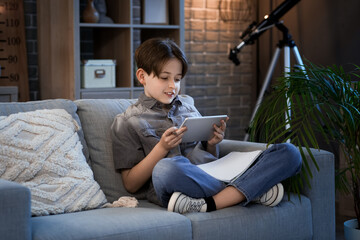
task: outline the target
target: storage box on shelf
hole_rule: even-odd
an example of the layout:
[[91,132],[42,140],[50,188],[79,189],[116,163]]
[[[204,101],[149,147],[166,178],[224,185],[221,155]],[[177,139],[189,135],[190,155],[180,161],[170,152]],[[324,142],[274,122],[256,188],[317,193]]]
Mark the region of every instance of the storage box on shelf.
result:
[[85,60],[81,66],[81,83],[82,88],[115,88],[115,72],[116,60],[109,60]]

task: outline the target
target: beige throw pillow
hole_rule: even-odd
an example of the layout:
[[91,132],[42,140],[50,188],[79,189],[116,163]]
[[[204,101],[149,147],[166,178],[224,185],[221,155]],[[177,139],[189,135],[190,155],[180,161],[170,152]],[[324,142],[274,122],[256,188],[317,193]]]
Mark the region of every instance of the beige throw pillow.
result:
[[96,208],[100,207],[107,202],[104,194],[95,180],[94,181],[93,173],[87,163],[82,151],[82,146],[77,133],[79,127],[75,120],[64,109],[54,109],[50,110],[40,110],[29,112],[23,112],[6,116],[0,116],[0,178],[17,182],[26,186],[31,190],[31,210],[33,215],[44,215],[64,213]]

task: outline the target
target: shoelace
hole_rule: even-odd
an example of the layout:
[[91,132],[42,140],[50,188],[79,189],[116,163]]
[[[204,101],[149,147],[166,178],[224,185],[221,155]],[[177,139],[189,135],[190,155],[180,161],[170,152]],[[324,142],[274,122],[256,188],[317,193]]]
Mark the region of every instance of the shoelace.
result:
[[203,200],[189,200],[187,204],[186,203],[186,207],[184,206],[187,210],[187,212],[200,212],[200,211],[202,207],[205,203]]

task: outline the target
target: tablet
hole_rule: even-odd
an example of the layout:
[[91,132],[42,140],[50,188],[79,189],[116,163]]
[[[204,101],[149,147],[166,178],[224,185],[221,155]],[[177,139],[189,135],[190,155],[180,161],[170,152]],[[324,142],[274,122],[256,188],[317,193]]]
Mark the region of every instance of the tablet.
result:
[[187,130],[184,134],[183,139],[182,137],[182,142],[204,141],[205,141],[209,140],[213,135],[214,129],[213,125],[215,124],[219,126],[220,126],[220,122],[221,120],[225,120],[227,119],[227,115],[218,115],[214,116],[192,117],[187,117],[179,128],[186,126]]

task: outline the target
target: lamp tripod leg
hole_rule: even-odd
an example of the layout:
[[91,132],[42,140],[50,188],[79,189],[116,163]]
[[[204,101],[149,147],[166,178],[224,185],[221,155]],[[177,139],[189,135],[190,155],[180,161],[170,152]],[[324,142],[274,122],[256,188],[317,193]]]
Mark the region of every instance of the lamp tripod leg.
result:
[[[294,45],[292,49],[293,51],[293,53],[296,59],[298,66],[302,72],[306,74],[306,78],[309,79],[308,75],[307,75],[305,67],[302,60],[298,49],[296,45]],[[318,106],[317,104],[317,109],[318,108],[321,112],[319,104]]]
[[[254,109],[250,120],[250,125],[253,120],[260,105],[264,96],[266,90],[271,81],[271,78],[278,60],[280,53],[280,47],[277,47],[273,56],[270,64],[262,87],[260,92]],[[248,130],[244,138],[244,141],[248,141],[249,135],[249,133]]]
[[[298,49],[294,43],[291,47],[289,46],[285,46],[284,49],[284,76],[287,77],[289,76],[289,72],[291,71],[290,53],[291,55],[290,49],[292,49],[294,55],[297,63],[299,67],[302,71],[305,71],[305,68],[299,52]],[[291,109],[291,100],[286,96],[287,103],[288,107],[288,109]],[[285,116],[286,122],[291,116],[291,112],[287,112],[286,114],[285,112]],[[286,124],[286,129],[289,129],[291,125],[287,124]]]
[[301,69],[301,70],[305,71],[305,68],[302,60],[298,49],[296,45],[295,44],[292,48],[294,56],[295,56],[297,63]]
[[[254,109],[250,120],[250,125],[253,120],[263,99],[265,92],[269,85],[271,81],[271,78],[279,57],[281,49],[281,47],[277,47],[274,54],[268,69],[262,88],[259,95]],[[295,44],[291,46],[291,47],[287,45],[283,47],[284,51],[284,76],[287,77],[289,72],[291,71],[291,50],[292,50],[295,57],[296,61],[300,68],[304,71],[305,69],[299,52],[298,49]],[[286,111],[285,115],[285,119],[289,119],[291,117],[291,113]],[[248,141],[249,137],[249,133],[248,130],[244,138],[244,141]],[[286,100],[289,107],[291,107],[291,103],[290,99],[286,96]],[[290,125],[286,124],[286,129],[290,129]]]
[[[291,67],[290,52],[290,48],[289,46],[285,46],[284,49],[284,76],[287,77],[289,76],[289,72],[291,71]],[[285,122],[287,122],[291,117],[291,112],[289,111],[290,112],[285,112]],[[291,109],[291,102],[290,98],[289,98],[286,93],[286,100],[288,108],[289,109]],[[287,124],[285,125],[285,129],[289,129],[291,125]]]

